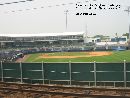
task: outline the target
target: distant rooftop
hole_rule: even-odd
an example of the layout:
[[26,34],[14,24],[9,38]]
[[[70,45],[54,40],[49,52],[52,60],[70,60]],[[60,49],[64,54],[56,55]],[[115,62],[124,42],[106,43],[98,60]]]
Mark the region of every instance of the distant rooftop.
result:
[[7,37],[36,37],[49,36],[61,36],[74,35],[80,35],[85,33],[83,32],[65,32],[61,33],[37,33],[33,34],[35,33],[31,34],[27,33],[29,34],[0,34],[0,36]]

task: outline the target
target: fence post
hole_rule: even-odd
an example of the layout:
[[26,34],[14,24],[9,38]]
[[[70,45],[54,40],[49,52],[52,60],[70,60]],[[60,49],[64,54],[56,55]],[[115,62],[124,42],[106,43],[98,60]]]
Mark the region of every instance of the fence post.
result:
[[126,89],[126,60],[124,60],[124,86]]
[[69,61],[69,69],[70,77],[69,75],[70,81],[70,86],[72,84],[71,81],[71,61]]
[[4,81],[3,76],[3,64],[1,60],[1,81],[3,82]]
[[94,86],[96,87],[97,86],[96,81],[97,77],[96,76],[96,61],[94,61]]
[[116,87],[116,83],[114,81],[114,89]]
[[23,82],[23,75],[22,66],[22,62],[20,62],[20,74],[21,78],[20,76],[21,82],[22,84]]
[[43,84],[45,84],[44,79],[44,62],[42,60],[42,74]]

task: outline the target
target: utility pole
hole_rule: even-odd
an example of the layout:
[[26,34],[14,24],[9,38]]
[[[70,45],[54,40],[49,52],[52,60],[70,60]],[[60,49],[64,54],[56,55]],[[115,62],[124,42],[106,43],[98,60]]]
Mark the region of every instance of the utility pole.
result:
[[115,35],[116,35],[116,40],[118,48],[119,50],[120,46],[119,39],[117,32]]
[[84,43],[88,43],[88,37],[87,32],[88,34],[87,26],[86,24],[85,28],[84,37]]
[[69,11],[67,10],[65,11],[66,17],[66,31],[67,29],[68,21],[68,17],[67,16]]
[[[126,10],[123,11],[129,12],[128,13],[128,18],[130,15],[130,6],[128,6]],[[129,40],[130,38],[130,19],[128,20],[129,22]]]

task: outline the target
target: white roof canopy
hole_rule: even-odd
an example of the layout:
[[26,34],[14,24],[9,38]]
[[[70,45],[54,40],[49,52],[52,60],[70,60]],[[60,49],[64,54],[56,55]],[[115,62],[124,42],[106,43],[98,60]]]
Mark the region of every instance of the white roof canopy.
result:
[[64,32],[62,33],[38,33],[28,34],[30,33],[24,34],[0,34],[0,36],[9,37],[42,37],[45,36],[43,37],[48,36],[61,36],[74,35],[81,35],[85,33],[83,32]]

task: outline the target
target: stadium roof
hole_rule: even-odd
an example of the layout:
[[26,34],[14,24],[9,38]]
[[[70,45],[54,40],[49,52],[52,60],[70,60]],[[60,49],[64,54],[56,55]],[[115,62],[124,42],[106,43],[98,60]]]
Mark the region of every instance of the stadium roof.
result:
[[74,35],[80,35],[85,33],[83,32],[64,32],[62,33],[41,33],[29,34],[30,33],[24,34],[0,34],[0,36],[7,37],[36,37],[49,36],[61,36]]
[[118,45],[118,43],[121,45],[125,45],[126,44],[125,40],[124,42],[120,41],[121,42],[97,42],[96,45],[99,46],[103,46],[110,45],[108,46],[114,45]]

